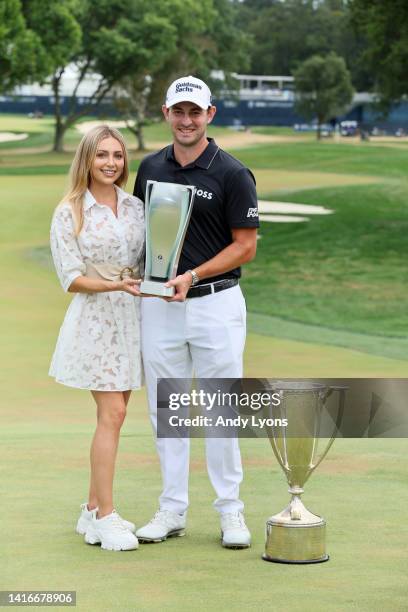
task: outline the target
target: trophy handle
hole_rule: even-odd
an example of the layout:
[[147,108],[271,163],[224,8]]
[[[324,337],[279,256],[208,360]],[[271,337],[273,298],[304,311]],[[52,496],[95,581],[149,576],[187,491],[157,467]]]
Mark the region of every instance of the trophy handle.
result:
[[[344,386],[330,386],[327,390],[321,393],[322,402],[323,406],[334,391],[339,391],[339,407],[336,419],[331,436],[324,451],[317,461],[313,466],[310,472],[310,474],[315,470],[325,457],[330,449],[335,439],[340,428],[344,413],[345,401],[345,392],[348,388]],[[317,440],[320,432],[317,429],[315,441]],[[315,444],[314,450],[318,449],[317,448],[317,444]]]
[[282,455],[278,449],[279,445],[278,443],[278,439],[282,441],[282,443],[286,451],[286,438],[282,437],[276,437],[274,431],[272,431],[272,436],[275,441],[275,443],[271,445],[274,454],[278,462],[281,466],[286,474],[287,472],[288,467],[283,458]]
[[[287,456],[286,441],[286,437],[282,435],[280,436],[275,435],[276,431],[275,428],[267,429],[269,440],[271,437],[268,432],[271,432],[274,443],[270,442],[273,452],[278,462],[284,471],[287,476],[288,473],[288,466],[287,462],[282,458]],[[283,393],[279,391],[281,402],[283,398]],[[281,453],[280,449],[281,445],[283,448],[283,456]]]

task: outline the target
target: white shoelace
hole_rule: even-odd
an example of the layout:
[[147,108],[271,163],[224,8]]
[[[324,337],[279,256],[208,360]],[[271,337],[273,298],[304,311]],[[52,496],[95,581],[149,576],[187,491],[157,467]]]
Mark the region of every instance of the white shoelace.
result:
[[150,523],[155,524],[167,524],[169,520],[172,521],[172,517],[170,512],[166,510],[158,510],[155,514],[153,518],[151,519]]
[[112,527],[121,531],[128,531],[127,527],[124,525],[123,520],[120,516],[116,511],[113,511],[111,515],[110,516],[109,522]]
[[241,529],[246,527],[245,522],[243,517],[240,513],[236,514],[232,513],[226,513],[223,517],[225,527],[234,529],[235,528]]

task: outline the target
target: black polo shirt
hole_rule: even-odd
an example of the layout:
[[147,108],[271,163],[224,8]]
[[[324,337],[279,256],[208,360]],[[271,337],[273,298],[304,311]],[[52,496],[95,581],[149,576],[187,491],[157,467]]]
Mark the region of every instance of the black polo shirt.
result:
[[[231,229],[240,228],[255,228],[259,226],[255,179],[251,171],[235,158],[219,148],[213,139],[208,139],[209,143],[203,153],[193,162],[185,166],[181,166],[174,157],[173,144],[144,158],[139,167],[134,188],[134,195],[144,201],[147,180],[193,185],[197,188],[191,216],[178,266],[178,275],[194,268],[209,260],[232,243]],[[206,283],[225,278],[238,278],[242,275],[239,267],[231,271],[202,281]]]

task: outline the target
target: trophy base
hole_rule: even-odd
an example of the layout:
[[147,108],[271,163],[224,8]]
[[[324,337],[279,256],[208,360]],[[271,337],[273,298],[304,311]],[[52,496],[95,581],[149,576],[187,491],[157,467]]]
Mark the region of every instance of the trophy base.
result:
[[263,561],[264,560],[270,562],[285,564],[303,564],[322,563],[327,561],[331,558],[327,554],[324,558],[312,560],[284,560],[276,558],[270,557],[268,555],[264,554],[262,556]]
[[173,297],[175,293],[174,287],[165,287],[164,283],[155,281],[147,280],[143,280],[140,286],[140,292],[143,294],[152,295],[160,297]]
[[266,539],[265,552],[262,558],[267,561],[280,563],[297,564],[320,563],[330,559],[326,552],[326,524],[324,520],[320,518],[319,522],[312,524],[299,524],[299,521],[292,521],[283,523],[275,520],[273,516],[266,522]]

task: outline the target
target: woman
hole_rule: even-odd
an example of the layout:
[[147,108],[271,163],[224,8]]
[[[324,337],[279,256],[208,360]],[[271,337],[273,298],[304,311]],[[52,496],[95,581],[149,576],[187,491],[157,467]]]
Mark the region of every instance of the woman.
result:
[[139,272],[144,250],[144,225],[143,202],[120,189],[128,179],[128,162],[125,144],[120,132],[105,125],[93,129],[82,138],[71,167],[69,191],[55,211],[51,228],[51,248],[55,266],[63,289],[76,294],[69,307],[62,325],[49,373],[60,383],[73,387],[90,390],[97,405],[97,424],[91,447],[91,477],[88,503],[81,506],[81,513],[77,525],[77,532],[85,535],[85,541],[90,544],[101,543],[102,548],[113,550],[130,550],[138,547],[134,524],[122,519],[114,509],[112,491],[115,462],[121,426],[126,414],[126,408],[132,389],[141,388],[141,369],[139,320]]

